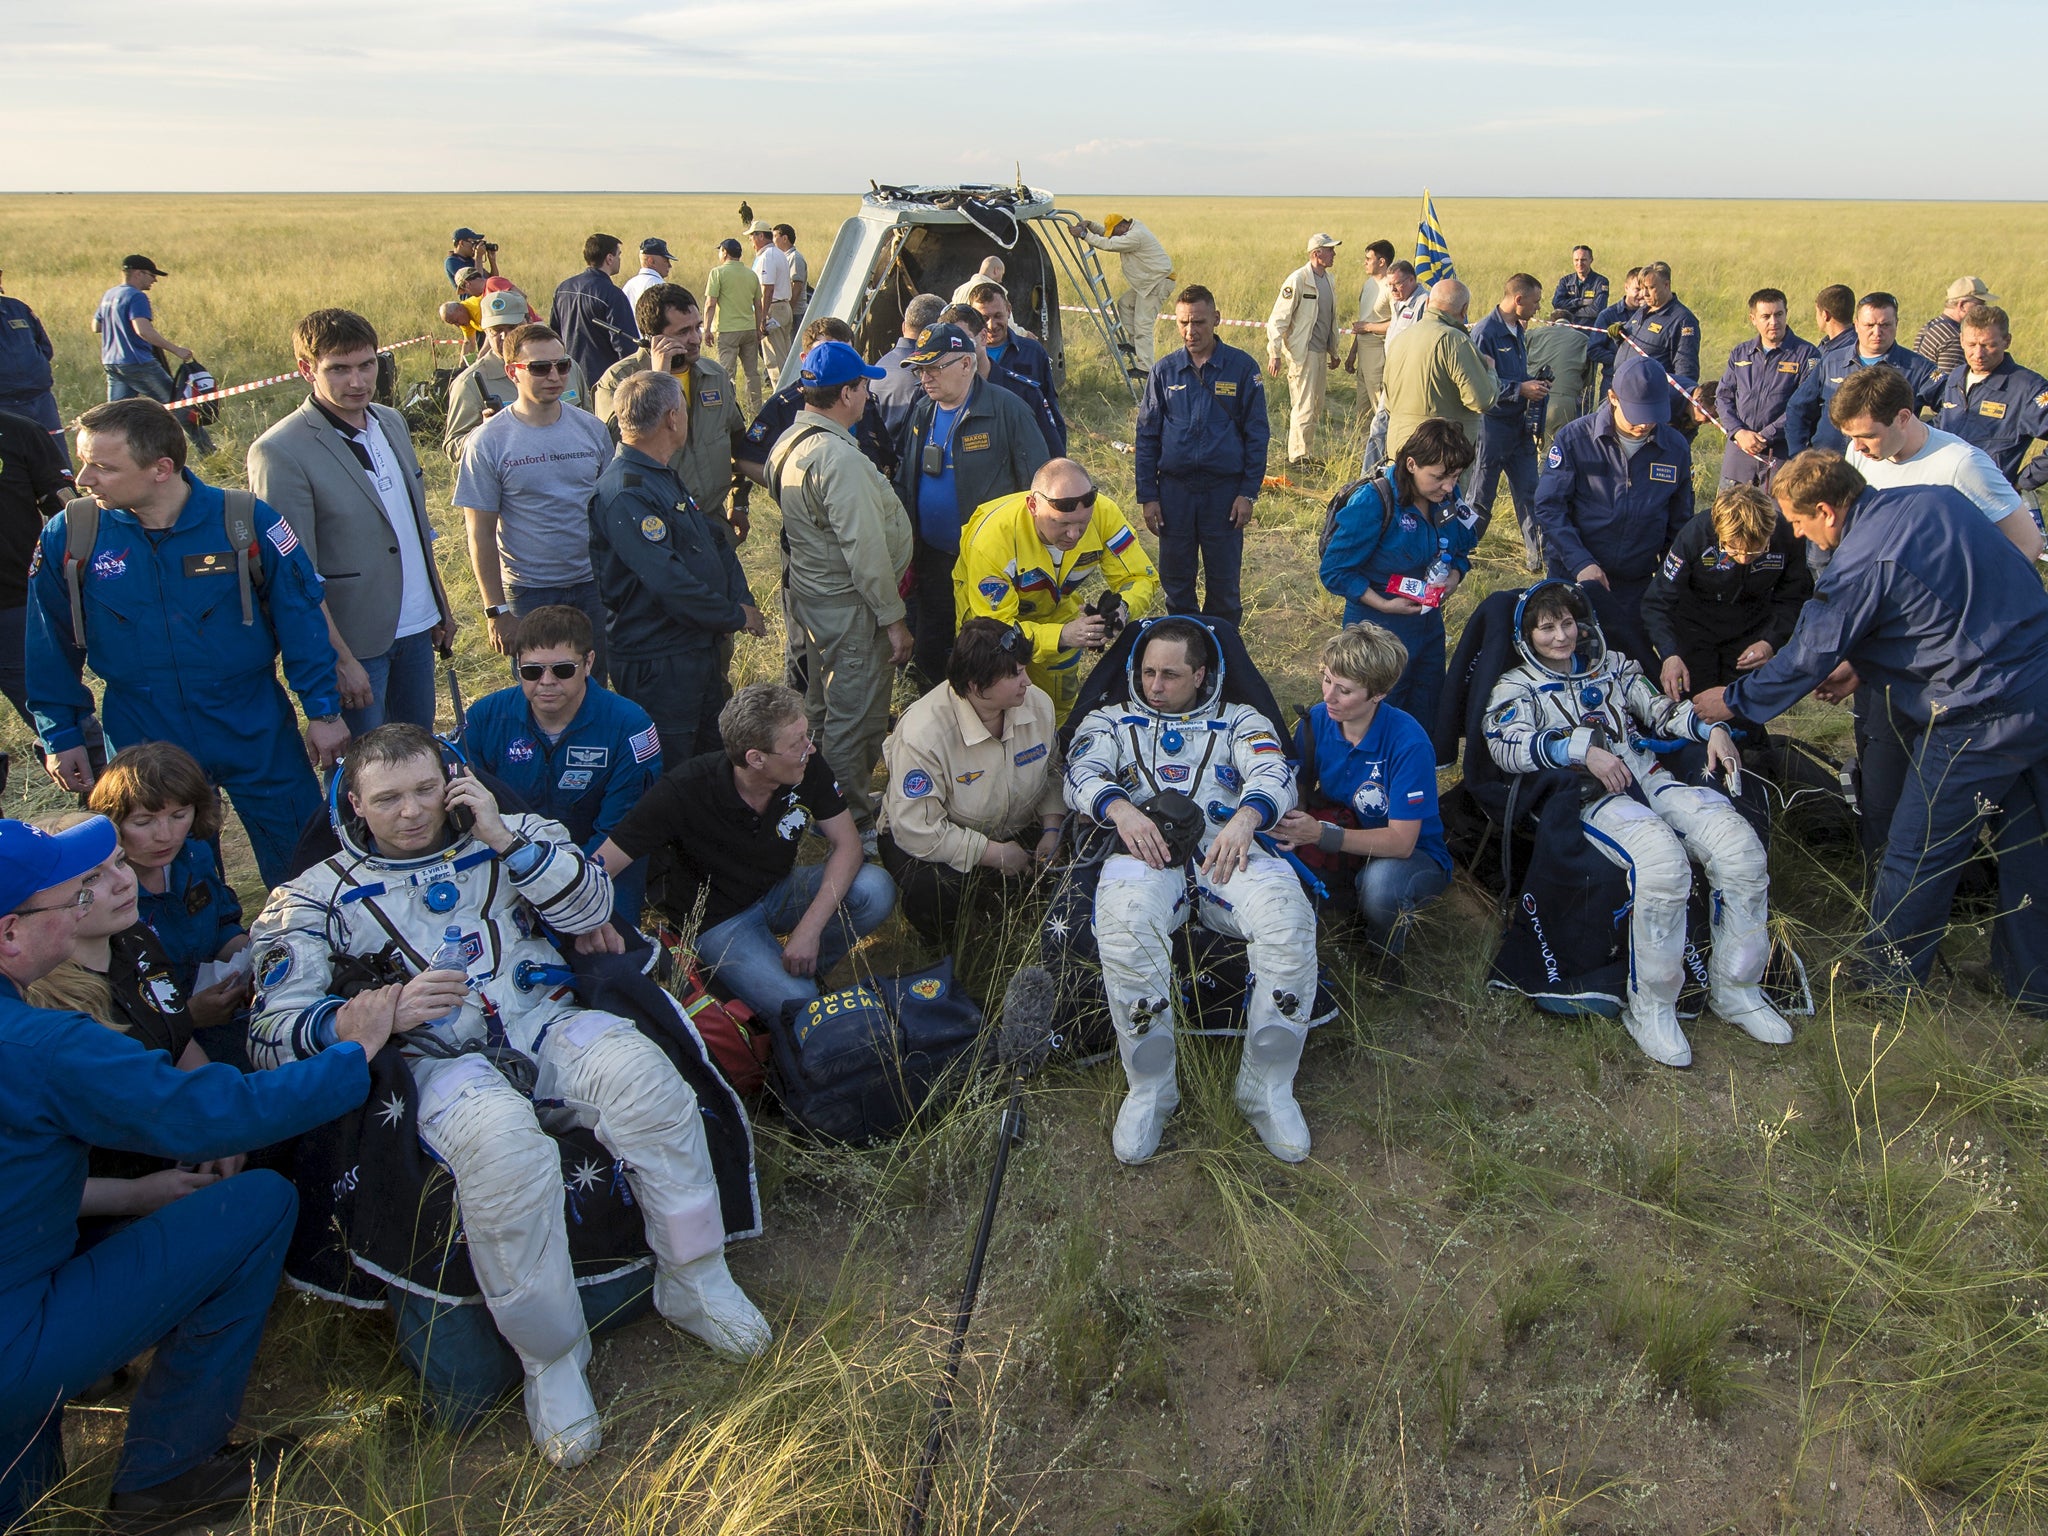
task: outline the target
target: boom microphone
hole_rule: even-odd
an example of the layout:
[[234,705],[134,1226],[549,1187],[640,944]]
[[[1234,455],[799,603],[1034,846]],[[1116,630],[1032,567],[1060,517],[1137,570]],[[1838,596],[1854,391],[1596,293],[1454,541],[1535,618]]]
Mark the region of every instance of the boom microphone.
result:
[[1010,980],[1004,995],[996,1044],[997,1057],[1000,1064],[1028,1077],[1042,1066],[1056,1043],[1052,1030],[1058,999],[1057,982],[1043,966],[1021,967]]

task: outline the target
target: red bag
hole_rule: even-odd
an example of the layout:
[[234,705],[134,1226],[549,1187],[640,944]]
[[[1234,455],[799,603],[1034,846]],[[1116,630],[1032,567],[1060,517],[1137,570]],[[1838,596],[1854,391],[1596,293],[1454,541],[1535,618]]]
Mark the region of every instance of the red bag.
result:
[[[1301,811],[1315,819],[1348,830],[1358,829],[1360,821],[1352,807],[1327,796],[1320,789],[1316,760],[1315,737],[1312,721],[1304,711],[1298,727],[1300,766],[1296,782],[1301,786],[1299,801]],[[1293,851],[1300,860],[1329,883],[1333,880],[1352,881],[1367,860],[1361,855],[1325,851],[1311,843],[1297,846]]]
[[694,958],[683,952],[677,955],[678,970],[677,998],[705,1044],[716,1066],[741,1096],[757,1094],[764,1086],[771,1043],[767,1031],[751,1028],[755,1016],[743,1001],[722,999],[710,991],[699,974]]

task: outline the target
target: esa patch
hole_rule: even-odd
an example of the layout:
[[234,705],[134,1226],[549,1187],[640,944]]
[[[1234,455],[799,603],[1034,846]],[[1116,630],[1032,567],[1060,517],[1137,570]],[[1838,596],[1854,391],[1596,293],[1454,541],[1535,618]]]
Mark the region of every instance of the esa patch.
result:
[[1015,766],[1023,766],[1037,761],[1045,757],[1047,753],[1047,747],[1045,743],[1039,743],[1014,755],[1013,762]]
[[594,779],[594,773],[587,769],[567,769],[558,778],[558,788],[565,791],[579,792],[589,788]]
[[1678,479],[1678,469],[1676,465],[1659,463],[1650,465],[1648,478],[1653,482],[1676,483]]
[[668,528],[666,520],[656,514],[648,514],[640,521],[640,531],[644,539],[650,542],[659,542],[667,538]]
[[943,984],[938,978],[923,978],[911,984],[909,991],[921,999],[929,1001],[937,998],[943,990]]
[[1004,578],[992,576],[981,580],[977,585],[977,590],[993,605],[1001,602],[1009,593],[1009,584]]
[[1185,764],[1171,763],[1160,766],[1158,772],[1159,779],[1169,783],[1184,783],[1189,779],[1191,771]]
[[507,746],[506,753],[509,762],[522,763],[531,761],[535,755],[536,747],[534,742],[527,738],[522,737],[514,740]]
[[609,747],[571,746],[566,751],[566,766],[596,769],[608,767],[609,757]]
[[932,794],[935,786],[932,777],[923,769],[913,769],[904,776],[901,787],[904,795],[910,799],[922,798]]
[[260,987],[266,990],[279,986],[289,975],[292,965],[292,954],[288,945],[275,944],[267,947],[256,966]]

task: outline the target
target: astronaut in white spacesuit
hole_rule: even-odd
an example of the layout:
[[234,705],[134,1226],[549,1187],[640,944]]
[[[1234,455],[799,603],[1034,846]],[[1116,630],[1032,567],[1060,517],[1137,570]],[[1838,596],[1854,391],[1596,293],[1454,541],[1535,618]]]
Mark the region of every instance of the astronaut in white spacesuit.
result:
[[1690,703],[1667,700],[1633,660],[1608,652],[1584,595],[1564,582],[1546,581],[1529,588],[1516,607],[1516,641],[1525,663],[1503,674],[1489,696],[1485,728],[1489,751],[1503,771],[1516,775],[1551,768],[1585,768],[1597,782],[1581,812],[1589,840],[1631,877],[1630,983],[1621,1019],[1647,1056],[1674,1068],[1690,1065],[1692,1051],[1675,1012],[1683,981],[1686,909],[1692,879],[1687,853],[1702,864],[1712,892],[1713,940],[1708,965],[1712,1011],[1763,1043],[1788,1044],[1793,1034],[1758,986],[1769,956],[1767,859],[1755,831],[1725,796],[1709,788],[1682,782],[1660,763],[1655,753],[1704,740],[1710,769],[1739,775],[1740,761],[1728,729],[1699,719]]
[[[657,1264],[653,1301],[663,1317],[728,1356],[758,1355],[770,1342],[771,1328],[729,1275],[723,1255],[725,1228],[695,1096],[657,1045],[626,1018],[577,1006],[567,986],[516,984],[521,962],[562,963],[542,924],[561,934],[598,934],[612,913],[611,881],[559,823],[535,815],[502,816],[488,790],[467,773],[448,774],[434,738],[413,725],[393,724],[351,742],[340,785],[353,814],[336,815],[343,851],[274,890],[252,932],[258,986],[251,1051],[259,1068],[309,1056],[331,1043],[339,999],[331,986],[336,955],[371,956],[392,946],[410,978],[397,1001],[407,1063],[417,1089],[419,1137],[452,1175],[472,1267],[498,1330],[521,1359],[531,1435],[553,1464],[579,1466],[601,1446],[600,1420],[583,1373],[591,1351],[567,1242],[559,1151],[542,1123],[587,1127],[624,1164]],[[530,1100],[483,1053],[427,1054],[478,1042],[511,1046],[539,1068]],[[459,929],[467,973],[431,966],[449,928]]]
[[[1211,632],[1189,618],[1152,620],[1129,651],[1129,699],[1095,708],[1078,725],[1068,754],[1065,795],[1071,808],[1115,829],[1122,846],[1103,864],[1093,917],[1105,991],[1129,1087],[1112,1135],[1116,1157],[1129,1164],[1150,1158],[1177,1103],[1170,937],[1194,909],[1205,927],[1248,941],[1247,1030],[1235,1099],[1273,1156],[1292,1163],[1307,1158],[1311,1136],[1291,1090],[1312,1013],[1318,978],[1315,913],[1292,865],[1253,839],[1296,804],[1292,771],[1273,724],[1249,705],[1222,702],[1224,675]],[[1171,838],[1152,814],[1170,806],[1182,813],[1181,835]]]

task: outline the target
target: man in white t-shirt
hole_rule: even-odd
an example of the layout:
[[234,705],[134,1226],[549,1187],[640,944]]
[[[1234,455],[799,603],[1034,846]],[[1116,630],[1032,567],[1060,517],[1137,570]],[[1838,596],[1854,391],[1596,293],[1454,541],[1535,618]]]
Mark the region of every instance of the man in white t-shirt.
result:
[[292,333],[298,370],[312,391],[305,403],[258,438],[246,455],[250,489],[283,517],[323,578],[329,639],[335,649],[343,718],[353,737],[395,720],[433,728],[436,706],[434,649],[452,643],[455,622],[432,558],[423,476],[404,416],[373,401],[379,355],[377,333],[368,320],[350,310],[322,309],[303,317]]
[[810,291],[807,258],[796,246],[796,233],[791,225],[783,223],[774,226],[773,237],[775,248],[784,254],[789,263],[791,276],[792,330],[801,334]]
[[1989,518],[2030,562],[2039,558],[2045,543],[2038,520],[1986,453],[1959,437],[1928,426],[1917,414],[1917,402],[1903,373],[1884,364],[1853,371],[1829,403],[1830,420],[1849,441],[1844,455],[1872,487],[1885,488],[1907,485],[1949,485],[1963,494]]
[[767,313],[764,351],[770,369],[779,369],[788,354],[793,339],[792,272],[789,256],[775,244],[773,228],[764,221],[755,220],[747,230],[755,252],[753,270],[761,283],[763,300]]
[[649,236],[640,243],[640,269],[632,276],[619,285],[629,304],[635,306],[641,293],[667,280],[672,268],[673,259],[664,239]]

